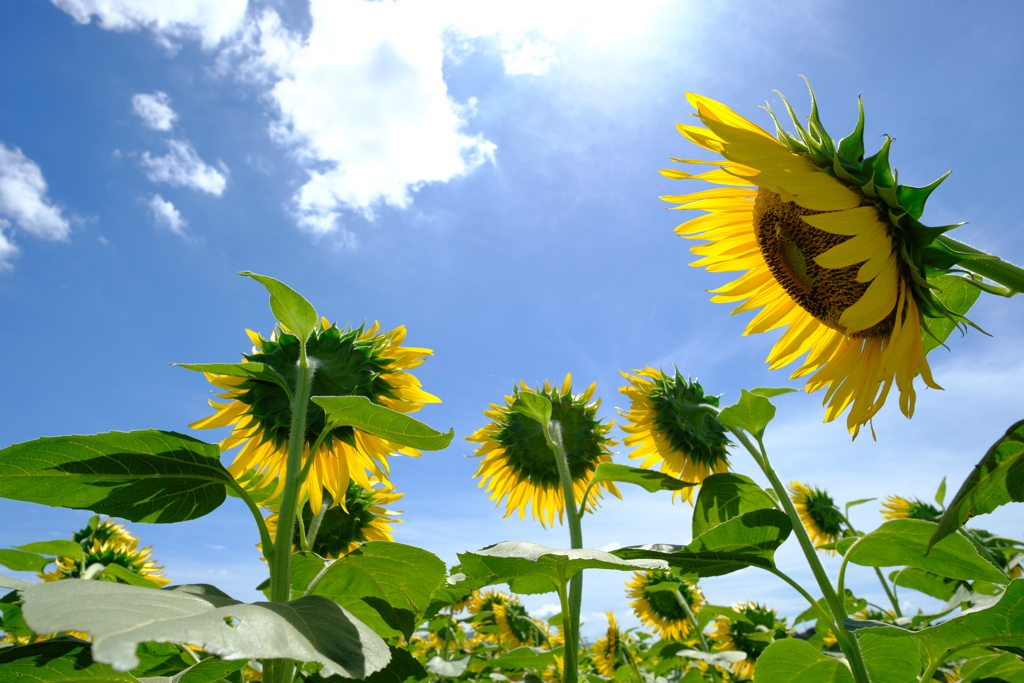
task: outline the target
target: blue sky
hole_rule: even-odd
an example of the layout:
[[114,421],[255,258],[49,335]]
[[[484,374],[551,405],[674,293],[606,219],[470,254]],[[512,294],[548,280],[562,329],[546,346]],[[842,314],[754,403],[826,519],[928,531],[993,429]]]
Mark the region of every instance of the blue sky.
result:
[[[954,236],[1020,264],[1024,260],[1013,160],[1024,156],[1020,119],[1024,48],[1017,33],[1024,11],[1016,2],[992,2],[984,13],[949,3],[688,2],[557,3],[181,0],[0,0],[0,302],[5,391],[0,396],[0,442],[5,445],[48,435],[156,428],[189,432],[186,425],[208,414],[206,381],[167,362],[230,362],[249,348],[245,327],[268,334],[273,324],[262,288],[235,273],[250,269],[288,282],[333,321],[408,326],[407,343],[436,351],[415,374],[444,402],[418,413],[430,425],[458,434],[447,451],[393,460],[393,482],[405,495],[395,540],[428,548],[451,564],[456,553],[508,539],[567,546],[568,532],[502,517],[476,485],[471,445],[461,439],[486,423],[483,410],[521,380],[533,384],[572,373],[579,390],[596,381],[607,420],[627,406],[618,370],[676,364],[729,404],[743,387],[802,385],[763,365],[775,334],[740,337],[746,318],[710,301],[706,291],[729,280],[687,265],[695,259],[672,230],[684,218],[657,198],[701,189],[700,183],[662,179],[670,157],[707,157],[674,130],[690,116],[686,90],[718,99],[766,128],[772,123],[758,105],[780,106],[779,88],[803,115],[809,108],[801,73],[815,86],[825,125],[836,138],[853,130],[858,93],[865,99],[868,148],[893,135],[892,160],[903,182],[923,186],[951,168],[954,173],[928,201],[927,225],[970,221]],[[820,394],[783,397],[766,442],[781,477],[825,486],[839,501],[896,494],[930,499],[943,475],[954,488],[1004,428],[1020,417],[1022,301],[985,297],[972,316],[992,337],[970,332],[929,356],[942,392],[922,390],[911,422],[890,402],[876,420],[877,442],[865,434],[852,444],[842,424],[821,424]],[[251,522],[241,504],[232,499],[209,517],[175,526],[133,525],[174,581],[215,583],[237,598],[255,600],[263,575]],[[584,522],[588,547],[689,541],[690,507],[628,488]],[[0,547],[67,535],[90,514],[0,500]],[[703,583],[711,602],[761,600],[790,616],[803,610],[799,596],[773,577],[749,571]],[[584,599],[585,635],[600,633],[605,609],[632,626],[621,575],[590,573]],[[979,526],[1020,538],[1020,511],[1011,507],[976,521]],[[780,567],[811,583],[792,542],[779,552]],[[853,575],[854,589],[879,602],[883,599],[870,571]],[[880,523],[878,505],[855,507],[853,522],[866,530]],[[530,596],[525,603],[541,614],[552,612],[553,596]],[[736,470],[751,475],[754,465],[737,453]]]

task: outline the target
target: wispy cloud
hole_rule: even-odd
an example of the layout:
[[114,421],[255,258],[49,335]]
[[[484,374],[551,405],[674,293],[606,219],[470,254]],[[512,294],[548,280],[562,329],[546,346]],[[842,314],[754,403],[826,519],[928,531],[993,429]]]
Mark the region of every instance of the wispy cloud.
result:
[[190,141],[168,140],[169,154],[155,158],[147,152],[142,154],[141,163],[147,170],[147,177],[154,182],[165,182],[173,186],[183,186],[218,196],[222,195],[226,187],[228,169],[223,163],[219,163],[220,170],[204,162],[198,155]]
[[176,234],[183,237],[188,237],[186,230],[188,222],[177,209],[172,202],[165,200],[160,194],[155,194],[150,200],[148,204],[153,213],[157,225],[167,228]]
[[177,113],[170,107],[170,97],[164,92],[158,91],[152,94],[137,94],[132,97],[132,104],[134,112],[140,117],[149,128],[162,131],[171,131],[178,117]]
[[0,141],[0,215],[9,219],[0,221],[0,267],[17,253],[17,248],[5,233],[14,224],[20,230],[42,239],[63,241],[69,239],[70,225],[60,209],[47,198],[48,187],[39,165],[30,159],[17,147],[9,148]]

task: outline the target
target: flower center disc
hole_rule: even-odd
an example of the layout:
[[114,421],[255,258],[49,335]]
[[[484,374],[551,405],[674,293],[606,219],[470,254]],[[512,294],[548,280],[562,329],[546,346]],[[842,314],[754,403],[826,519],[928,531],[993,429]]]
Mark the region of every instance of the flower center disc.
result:
[[[806,209],[790,201],[786,201],[777,193],[761,188],[757,193],[754,205],[753,222],[756,238],[764,259],[775,279],[793,300],[812,316],[830,328],[845,334],[847,330],[838,322],[844,311],[859,300],[865,293],[869,284],[856,279],[860,264],[839,268],[823,268],[815,263],[815,258],[850,238],[820,230],[803,221],[801,217],[830,212]],[[851,334],[852,338],[890,337],[895,319],[895,311],[873,327]]]

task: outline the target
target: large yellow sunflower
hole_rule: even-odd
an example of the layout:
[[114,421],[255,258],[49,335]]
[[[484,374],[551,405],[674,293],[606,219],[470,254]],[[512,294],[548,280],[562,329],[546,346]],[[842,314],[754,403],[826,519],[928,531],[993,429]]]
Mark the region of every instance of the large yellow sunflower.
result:
[[630,640],[629,635],[619,631],[613,612],[609,611],[605,613],[609,621],[609,625],[604,637],[597,639],[593,646],[593,661],[599,673],[605,676],[614,678],[617,669],[621,666],[630,662],[629,644]]
[[[306,343],[307,356],[316,364],[311,396],[363,396],[375,403],[405,413],[417,411],[426,403],[440,400],[421,389],[417,378],[405,371],[419,366],[431,350],[401,346],[406,334],[404,327],[381,333],[378,322],[369,328],[340,329],[323,318]],[[229,470],[248,490],[268,489],[264,505],[282,494],[291,412],[287,393],[274,382],[206,373],[207,380],[226,392],[218,395],[229,403],[210,402],[216,413],[189,426],[199,429],[233,426],[233,433],[219,444],[223,451],[242,445]],[[371,490],[371,475],[386,484],[389,471],[388,454],[421,455],[416,449],[402,447],[353,427],[340,427],[331,431],[319,448],[300,493],[300,499],[308,500],[313,509],[320,510],[323,490],[329,491],[336,505],[345,502],[350,480]],[[262,362],[275,370],[293,386],[299,355],[298,339],[280,326],[267,339],[247,329],[254,346],[252,355],[243,354],[246,362]],[[324,409],[309,402],[304,440],[304,461],[326,425]]]
[[[844,518],[831,497],[826,491],[813,487],[809,487],[799,482],[791,481],[789,488],[790,495],[802,523],[812,542],[815,546],[834,543],[842,537]],[[836,555],[836,550],[826,550],[830,555]]]
[[613,482],[601,482],[593,487],[586,501],[581,500],[597,464],[611,461],[610,447],[618,443],[605,436],[615,423],[604,423],[595,416],[601,400],[591,402],[595,388],[594,383],[582,394],[572,394],[571,375],[567,374],[560,390],[546,381],[543,388],[531,389],[525,383],[513,388],[513,396],[506,396],[506,406],[492,405],[484,414],[493,421],[466,439],[481,444],[473,455],[484,458],[474,476],[481,479],[479,486],[485,488],[497,505],[506,498],[506,518],[518,510],[520,519],[524,518],[527,507],[531,507],[533,517],[546,526],[553,525],[556,513],[561,523],[564,514],[565,501],[555,458],[547,444],[540,424],[531,418],[509,409],[520,392],[536,393],[549,398],[552,408],[552,418],[561,424],[563,442],[575,497],[585,510],[593,511],[602,495],[600,488],[621,498]]
[[776,640],[791,637],[792,631],[786,624],[784,619],[778,620],[775,611],[753,602],[733,605],[733,609],[750,621],[735,620],[725,616],[717,617],[711,638],[717,642],[713,648],[717,651],[741,651],[747,655],[746,659],[732,664],[731,669],[738,680],[749,680],[753,678],[756,661],[765,648]]
[[475,634],[498,645],[513,641],[514,634],[499,622],[497,618],[497,608],[519,602],[516,597],[497,589],[489,589],[482,591],[474,591],[470,599],[468,609],[471,615],[478,618],[474,620]]
[[683,579],[667,571],[653,570],[644,572],[636,572],[632,581],[627,582],[627,596],[635,599],[630,605],[643,623],[652,628],[661,639],[684,642],[692,635],[693,626],[673,591],[655,591],[649,590],[654,586],[665,583],[677,584],[680,596],[686,601],[694,615],[698,613],[705,601],[700,590],[695,583]]
[[740,278],[715,290],[714,302],[743,302],[733,313],[761,309],[746,328],[745,335],[788,326],[766,360],[774,370],[808,354],[792,378],[811,374],[806,386],[808,393],[825,387],[826,422],[848,410],[847,427],[854,436],[881,408],[894,382],[899,392],[901,412],[911,418],[915,402],[914,379],[919,373],[927,387],[942,388],[933,381],[922,340],[923,316],[967,322],[939,301],[926,279],[962,259],[935,238],[953,226],[930,228],[918,222],[928,195],[944,177],[922,189],[898,184],[888,162],[889,138],[877,155],[863,158],[863,108],[855,133],[835,144],[820,123],[812,91],[812,111],[806,130],[793,114],[799,137],[779,129],[777,138],[713,99],[687,94],[705,127],[678,125],[682,136],[725,157],[725,161],[674,160],[678,162],[715,165],[720,168],[696,176],[677,170],[661,171],[667,178],[696,178],[728,186],[687,195],[662,197],[684,208],[711,212],[681,225],[675,231],[685,238],[710,241],[690,250],[704,258],[692,263],[713,272],[746,271]]
[[[631,385],[619,389],[632,400],[629,412],[620,412],[627,421],[621,428],[630,435],[623,440],[626,447],[636,447],[628,456],[632,459],[643,459],[642,466],[648,468],[659,463],[661,472],[682,480],[699,484],[711,474],[728,471],[727,448],[729,443],[721,423],[706,413],[694,410],[701,405],[719,406],[717,397],[705,396],[700,383],[683,379],[677,368],[674,375],[648,367],[632,375],[621,372]],[[673,497],[679,495],[691,502],[697,486],[673,492]]]
[[514,600],[509,602],[495,604],[493,610],[496,623],[500,626],[504,644],[513,648],[524,646],[541,646],[550,644],[551,636],[546,625],[530,616],[524,606]]
[[[381,506],[389,505],[405,495],[401,493],[394,493],[391,486],[377,486],[379,481],[371,476],[370,481],[373,488],[365,489],[354,481],[349,482],[345,505],[334,505],[330,492],[323,492],[323,502],[329,505],[322,519],[310,550],[324,558],[339,558],[349,553],[362,544],[369,541],[393,541],[391,524],[403,521],[394,517],[401,512],[388,510]],[[308,533],[312,526],[316,514],[307,501],[301,508],[303,524]],[[277,510],[265,519],[270,534],[276,541],[278,514]],[[293,546],[298,550],[299,532],[296,526],[293,536]]]

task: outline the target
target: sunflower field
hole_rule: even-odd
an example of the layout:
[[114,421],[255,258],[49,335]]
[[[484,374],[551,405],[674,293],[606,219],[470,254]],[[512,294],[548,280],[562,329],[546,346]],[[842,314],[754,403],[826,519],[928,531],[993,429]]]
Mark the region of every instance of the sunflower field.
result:
[[[854,528],[849,509],[875,500],[836,500],[824,488],[776,471],[764,440],[786,388],[749,387],[729,406],[677,368],[621,368],[628,408],[620,410],[627,463],[616,461],[610,422],[601,417],[594,385],[575,386],[571,375],[533,385],[523,381],[483,410],[482,427],[462,436],[474,449],[475,483],[507,516],[530,517],[558,537],[568,528],[568,548],[491,538],[447,565],[428,549],[392,541],[400,494],[391,481],[390,459],[446,449],[456,436],[410,416],[440,399],[424,390],[413,372],[433,351],[405,345],[404,327],[340,326],[277,278],[242,272],[266,290],[277,327],[267,333],[247,331],[253,348],[240,361],[178,365],[201,375],[215,388],[211,414],[188,426],[228,431],[218,444],[159,429],[41,438],[0,449],[0,497],[96,513],[68,537],[0,549],[0,564],[14,572],[35,572],[38,582],[0,575],[0,681],[129,683],[310,682],[351,679],[388,683],[463,681],[597,683],[997,681],[1024,683],[1024,542],[980,529],[971,519],[1024,498],[1024,419],[1006,427],[954,492],[943,481],[930,501],[891,495],[879,504],[885,521],[875,529]],[[785,328],[766,360],[772,369],[787,366],[824,400],[825,422],[845,417],[848,434],[863,439],[887,399],[911,418],[920,386],[940,388],[927,359],[955,330],[976,327],[968,311],[981,294],[1010,298],[1024,291],[1024,270],[948,236],[953,227],[921,224],[925,202],[943,178],[925,187],[902,186],[888,162],[890,138],[866,157],[863,106],[854,132],[837,141],[824,130],[812,90],[809,118],[771,113],[778,129],[772,134],[713,99],[689,95],[700,125],[679,125],[685,139],[722,157],[718,160],[673,159],[699,171],[662,170],[669,179],[708,181],[720,187],[663,198],[676,209],[700,211],[675,228],[707,271],[742,273],[714,291],[712,300],[756,312],[745,334]],[[126,523],[175,524],[209,515],[232,496],[250,510],[268,577],[260,587],[267,600],[245,604],[210,584],[175,584]],[[584,527],[615,513],[609,500],[626,496],[666,496],[682,504],[692,541],[589,549]],[[712,605],[701,582],[748,568],[765,571],[807,600],[801,615],[783,618],[772,605],[746,600]],[[580,634],[584,573],[617,572],[640,628],[622,628],[611,611],[602,636],[589,640]],[[802,584],[777,566],[774,554],[786,541],[799,547],[814,580]],[[847,586],[852,571],[876,578],[888,600],[876,605]],[[521,596],[550,594],[561,609],[552,616],[531,615]],[[943,604],[939,611],[906,610],[915,595]],[[825,556],[839,560],[837,574],[825,571]]]

